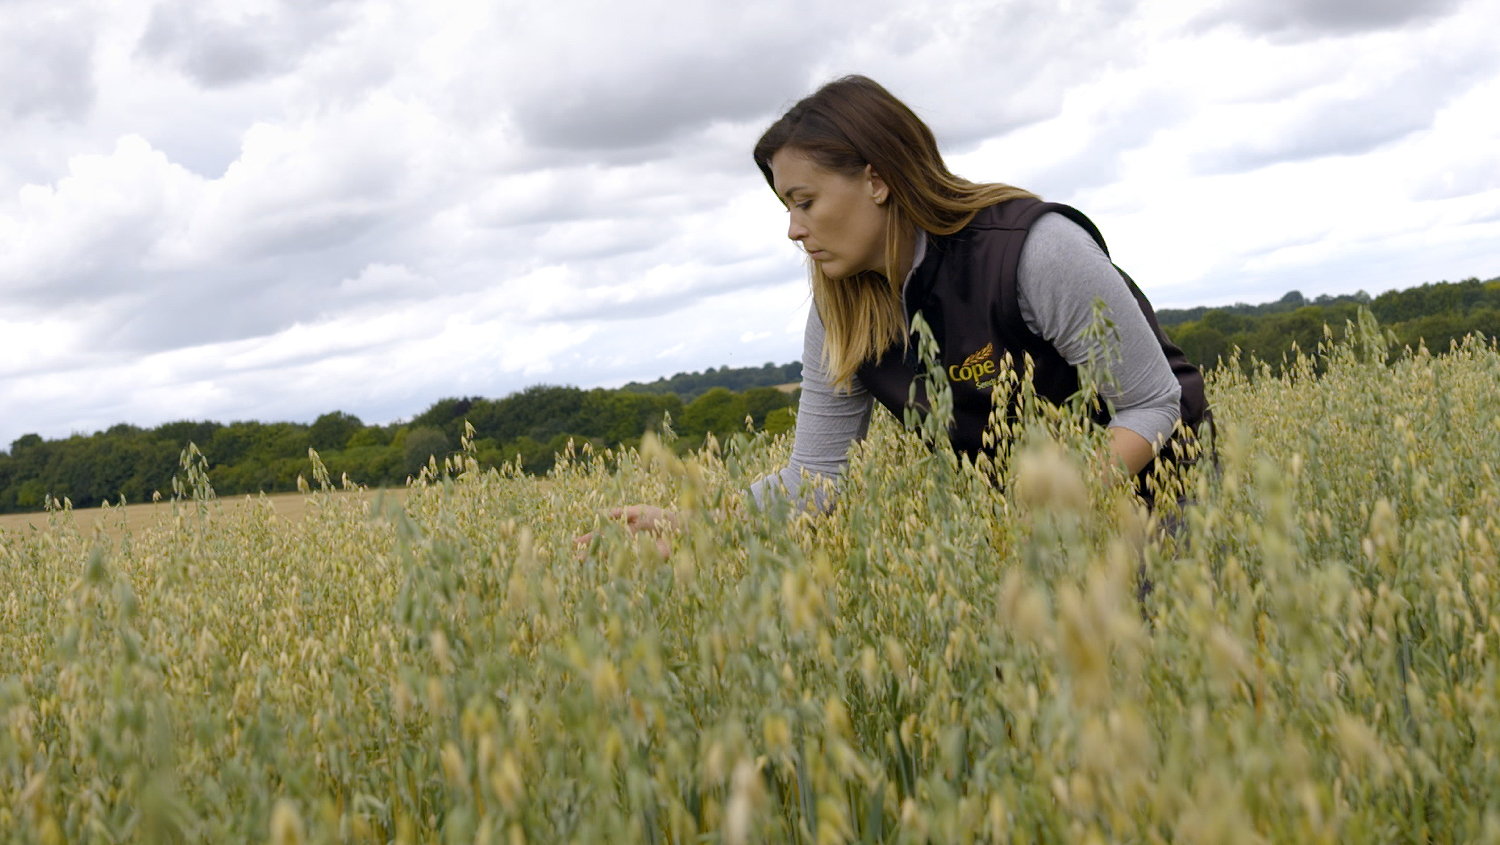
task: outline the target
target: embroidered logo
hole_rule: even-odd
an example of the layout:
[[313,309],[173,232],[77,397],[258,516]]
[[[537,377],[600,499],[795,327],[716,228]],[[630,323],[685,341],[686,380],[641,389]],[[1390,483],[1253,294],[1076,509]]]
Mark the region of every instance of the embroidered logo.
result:
[[966,357],[962,365],[950,365],[946,371],[951,381],[969,383],[980,389],[990,388],[996,383],[997,363],[993,360],[994,352],[994,344],[990,343]]

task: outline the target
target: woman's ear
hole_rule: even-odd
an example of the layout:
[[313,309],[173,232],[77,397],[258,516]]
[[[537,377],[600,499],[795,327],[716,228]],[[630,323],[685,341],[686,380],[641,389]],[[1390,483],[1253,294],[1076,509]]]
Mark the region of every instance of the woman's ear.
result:
[[871,197],[877,205],[884,205],[889,196],[889,188],[871,164],[866,164],[865,175],[869,184]]

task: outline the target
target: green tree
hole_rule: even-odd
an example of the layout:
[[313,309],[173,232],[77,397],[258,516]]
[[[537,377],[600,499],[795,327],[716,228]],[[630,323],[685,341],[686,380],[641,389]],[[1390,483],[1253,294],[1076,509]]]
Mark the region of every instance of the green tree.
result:
[[440,461],[452,450],[448,437],[439,429],[433,426],[422,426],[410,429],[406,434],[403,446],[404,469],[408,475],[416,476],[422,467],[426,465],[431,457],[435,457]]
[[574,387],[537,385],[506,397],[495,404],[487,413],[470,420],[479,435],[495,438],[498,442],[507,442],[524,435],[539,441],[549,440],[557,434],[574,430],[584,402],[584,391]]
[[1250,318],[1221,309],[1215,309],[1204,314],[1200,321],[1202,325],[1218,332],[1223,336],[1228,337],[1250,328],[1252,322]]
[[594,389],[585,394],[571,431],[608,443],[620,443],[638,437],[657,426],[665,413],[679,414],[683,408],[682,401],[674,394],[648,394],[617,390]]
[[352,449],[376,446],[383,447],[391,444],[395,432],[390,426],[364,426],[352,434],[346,442],[346,448]]
[[483,400],[477,397],[440,399],[430,407],[412,419],[410,425],[414,427],[428,427],[437,428],[453,440],[457,440],[461,433],[463,421],[469,414],[475,403]]
[[[261,426],[259,422],[237,421],[224,426],[217,430],[206,444],[200,444],[200,449],[211,462],[221,465],[230,465],[238,463],[246,458],[254,448],[259,438]],[[216,484],[215,489],[221,492],[231,492],[226,488],[221,488]]]
[[1204,367],[1212,367],[1228,354],[1231,345],[1227,337],[1220,331],[1200,321],[1192,321],[1174,328],[1169,332],[1170,338],[1180,347],[1190,360]]
[[44,442],[40,435],[33,433],[27,433],[11,442],[10,455],[15,458],[19,459],[42,446]]
[[523,469],[529,472],[536,473],[546,472],[552,465],[552,455],[546,445],[524,435],[506,443],[501,447],[502,461],[507,462],[519,459]]
[[308,435],[312,448],[320,452],[344,449],[353,435],[363,427],[362,422],[354,415],[339,411],[334,411],[319,416],[309,429]]
[[756,387],[744,391],[743,396],[746,412],[758,428],[764,427],[769,413],[775,410],[790,407],[793,403],[792,396],[776,387]]
[[157,427],[153,433],[154,438],[169,441],[179,446],[179,450],[190,441],[200,446],[209,442],[218,429],[222,427],[219,423],[208,421],[201,422],[185,421],[178,421],[163,424]]
[[791,407],[774,409],[765,416],[764,430],[773,435],[778,435],[791,430],[795,427],[795,419]]
[[306,426],[293,423],[268,423],[259,427],[251,453],[256,458],[267,463],[283,458],[306,460],[307,450],[310,445]]
[[331,455],[325,460],[331,475],[336,480],[346,473],[354,483],[374,487],[399,485],[406,476],[404,450],[389,445],[376,445],[352,446]]
[[700,438],[709,433],[724,436],[744,429],[744,420],[748,412],[744,395],[733,393],[726,388],[718,387],[708,391],[685,407],[680,420],[679,433],[688,438]]

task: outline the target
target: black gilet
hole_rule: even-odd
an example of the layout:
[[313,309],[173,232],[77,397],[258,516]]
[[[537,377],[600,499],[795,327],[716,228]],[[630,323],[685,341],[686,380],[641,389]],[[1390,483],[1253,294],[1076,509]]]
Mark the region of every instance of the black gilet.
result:
[[[1060,405],[1080,390],[1079,372],[1051,344],[1028,328],[1020,312],[1017,283],[1020,254],[1031,225],[1046,212],[1059,212],[1082,227],[1108,256],[1103,236],[1086,216],[1069,206],[1022,197],[980,210],[970,224],[953,235],[929,235],[925,257],[906,285],[904,308],[908,322],[920,311],[940,346],[943,370],[952,391],[954,415],[950,436],[954,450],[971,458],[983,451],[993,455],[996,449],[984,446],[982,437],[996,401],[1011,402],[1012,397],[993,397],[999,364],[1008,355],[1019,373],[1028,355],[1034,368],[1032,382],[1038,396]],[[896,342],[875,361],[868,361],[856,371],[861,384],[900,420],[913,394],[911,388],[922,367],[913,342]],[[1210,418],[1202,374],[1164,334],[1147,299],[1124,271],[1119,273],[1141,309],[1181,387],[1181,407],[1183,427],[1196,434]],[[1183,449],[1180,435],[1159,452],[1162,459],[1179,460],[1192,451]],[[914,405],[925,411],[928,403],[920,380]],[[1102,425],[1111,418],[1103,406],[1092,415]],[[1154,466],[1148,464],[1139,477],[1141,490]]]

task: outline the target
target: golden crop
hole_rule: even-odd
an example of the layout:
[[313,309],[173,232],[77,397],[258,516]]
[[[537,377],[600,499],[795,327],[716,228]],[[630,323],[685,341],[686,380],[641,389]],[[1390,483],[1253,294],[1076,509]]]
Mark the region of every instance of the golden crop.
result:
[[[1496,614],[1500,350],[1475,342],[1441,355],[1411,351],[1386,364],[1378,330],[1368,325],[1282,374],[1226,368],[1209,387],[1220,426],[1220,468],[1178,479],[1196,500],[1176,537],[1157,530],[1099,462],[1100,433],[1037,404],[1002,437],[1016,446],[996,487],[940,449],[882,419],[854,455],[837,512],[818,518],[744,508],[741,489],[785,460],[789,439],[745,435],[682,460],[658,443],[619,453],[573,455],[546,479],[483,471],[462,455],[416,480],[404,507],[335,496],[314,457],[306,519],[288,526],[263,507],[225,508],[210,495],[199,456],[188,453],[173,514],[148,530],[79,532],[66,509],[53,514],[49,531],[0,534],[0,834],[14,842],[1100,841],[1291,842],[1500,840],[1500,615]],[[600,515],[631,501],[670,506],[686,515],[669,557]],[[580,554],[572,538],[593,528],[600,538]]]

